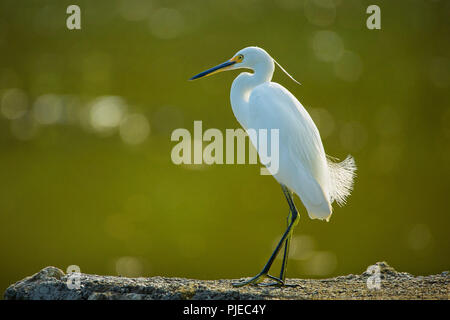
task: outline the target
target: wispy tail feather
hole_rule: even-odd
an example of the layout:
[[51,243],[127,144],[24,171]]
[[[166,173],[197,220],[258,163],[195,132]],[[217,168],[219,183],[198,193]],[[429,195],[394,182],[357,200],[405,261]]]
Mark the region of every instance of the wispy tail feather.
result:
[[355,172],[357,168],[353,157],[349,155],[346,159],[341,162],[335,162],[336,158],[327,157],[328,166],[331,180],[330,189],[331,202],[336,201],[339,206],[343,206],[346,202],[346,199],[350,194],[353,188],[354,178],[356,174]]

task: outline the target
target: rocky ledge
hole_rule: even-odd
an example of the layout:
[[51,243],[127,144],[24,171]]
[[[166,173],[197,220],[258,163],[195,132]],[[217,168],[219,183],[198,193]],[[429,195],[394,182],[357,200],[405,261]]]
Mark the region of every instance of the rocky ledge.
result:
[[105,276],[85,274],[77,274],[79,282],[67,280],[76,280],[75,276],[66,274],[58,268],[50,266],[43,269],[37,273],[10,286],[4,293],[4,298],[8,300],[60,300],[65,299],[86,300],[115,299],[119,300],[128,299],[134,300],[151,299],[296,299],[444,299],[449,300],[450,278],[449,272],[445,271],[440,274],[425,276],[416,276],[403,272],[398,272],[384,262],[377,262],[379,275],[366,271],[359,275],[352,274],[328,279],[289,279],[286,287],[248,286],[237,289],[231,285],[237,280],[201,280],[178,278],[155,277],[147,278],[129,278],[114,276]]

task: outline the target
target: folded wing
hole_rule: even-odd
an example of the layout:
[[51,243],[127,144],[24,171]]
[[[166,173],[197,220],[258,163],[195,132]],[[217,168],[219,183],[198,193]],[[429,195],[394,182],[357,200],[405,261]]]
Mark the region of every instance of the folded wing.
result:
[[279,84],[271,82],[260,85],[253,89],[249,99],[249,128],[270,130],[279,129],[279,172],[271,172],[280,183],[284,184],[298,195],[307,209],[311,218],[328,219],[332,213],[330,189],[330,175],[328,163],[318,129],[305,109],[297,99],[287,90]]

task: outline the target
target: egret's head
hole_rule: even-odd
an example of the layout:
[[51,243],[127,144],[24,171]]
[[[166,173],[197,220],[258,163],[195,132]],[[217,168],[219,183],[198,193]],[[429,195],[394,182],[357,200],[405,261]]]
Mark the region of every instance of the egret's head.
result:
[[216,73],[224,71],[244,68],[249,69],[256,70],[257,66],[267,66],[271,69],[271,73],[273,73],[274,63],[278,65],[281,69],[284,72],[294,81],[297,83],[300,83],[288,74],[286,70],[281,67],[264,49],[257,47],[251,46],[253,47],[247,47],[239,51],[230,59],[214,67],[200,73],[196,75],[188,80],[193,80],[208,76]]
[[209,69],[194,76],[189,80],[194,80],[200,78],[224,71],[238,69],[242,68],[253,69],[259,63],[266,63],[273,64],[273,60],[267,52],[261,48],[257,47],[248,47],[239,51],[230,59],[221,64]]
[[253,47],[247,47],[239,51],[235,54],[231,60],[235,59],[237,62],[234,66],[233,64],[234,69],[243,68],[253,69],[259,63],[267,63],[272,64],[273,60],[269,54],[265,50],[261,48],[252,46]]

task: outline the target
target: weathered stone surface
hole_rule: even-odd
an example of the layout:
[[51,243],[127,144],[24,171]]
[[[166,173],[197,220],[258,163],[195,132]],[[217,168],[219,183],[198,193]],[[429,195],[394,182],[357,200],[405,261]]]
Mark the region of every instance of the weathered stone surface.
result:
[[379,262],[381,283],[381,289],[367,289],[367,279],[372,275],[367,272],[357,275],[340,276],[335,278],[317,280],[305,279],[288,279],[287,284],[296,286],[280,287],[248,286],[241,288],[235,288],[230,284],[237,280],[199,280],[176,278],[153,277],[149,278],[127,278],[121,277],[80,274],[81,285],[79,289],[69,289],[67,285],[68,275],[56,267],[46,267],[39,272],[12,285],[7,289],[4,295],[4,299],[31,299],[35,300],[44,299],[131,299],[135,300],[148,299],[445,299],[449,300],[450,276],[448,271],[435,275],[416,277],[404,272],[398,272],[384,262]]

